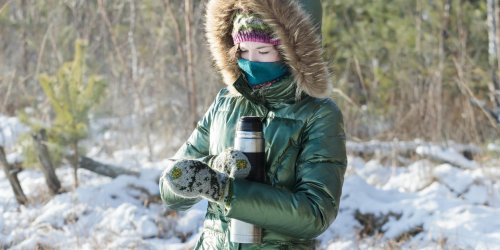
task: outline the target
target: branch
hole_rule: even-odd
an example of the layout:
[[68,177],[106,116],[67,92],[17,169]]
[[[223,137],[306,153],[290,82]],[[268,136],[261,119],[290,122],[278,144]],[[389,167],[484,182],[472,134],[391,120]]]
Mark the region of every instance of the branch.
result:
[[99,162],[87,157],[80,157],[80,161],[79,164],[80,168],[83,168],[98,174],[101,175],[113,178],[119,177],[117,176],[121,175],[130,175],[139,176],[139,173],[131,170],[125,169],[121,167],[106,164]]
[[23,190],[19,182],[17,175],[19,173],[20,169],[16,168],[10,164],[8,163],[4,150],[2,146],[0,146],[0,162],[3,167],[6,177],[9,181],[15,197],[17,202],[20,204],[27,204],[28,200],[25,195]]
[[490,123],[492,127],[497,128],[497,123],[500,123],[500,117],[496,117],[495,113],[485,107],[480,102],[474,94],[472,90],[467,86],[463,80],[464,75],[463,71],[460,66],[460,65],[454,57],[453,60],[455,67],[459,76],[457,83],[460,91],[469,98],[471,103],[478,107],[487,118]]

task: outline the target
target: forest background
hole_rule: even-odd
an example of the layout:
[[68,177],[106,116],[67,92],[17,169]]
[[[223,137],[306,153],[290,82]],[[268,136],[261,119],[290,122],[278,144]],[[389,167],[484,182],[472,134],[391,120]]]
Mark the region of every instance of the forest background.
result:
[[[0,249],[65,249],[69,247],[85,249],[191,249],[201,233],[206,202],[184,212],[176,212],[163,205],[159,197],[158,179],[167,161],[187,138],[223,84],[212,60],[204,33],[205,0],[0,0],[0,162],[6,177],[0,180]],[[334,87],[330,95],[343,111],[347,137],[348,163],[339,216],[317,242],[318,249],[443,249],[495,249],[500,246],[497,217],[500,206],[500,88],[499,80],[500,0],[384,0],[321,0],[324,8],[322,32],[324,49]],[[110,172],[97,171],[104,164]],[[39,129],[47,129],[48,140]],[[56,171],[48,163],[52,159]]]
[[[40,84],[40,74],[54,75],[64,62],[73,60],[76,41],[83,41],[84,47],[85,77],[99,75],[106,84],[106,92],[99,105],[91,114],[91,119],[117,119],[122,122],[109,123],[103,130],[126,132],[128,136],[116,136],[105,142],[109,151],[141,144],[148,149],[150,159],[164,158],[175,151],[192,130],[193,126],[210,104],[218,90],[223,87],[222,81],[212,61],[204,34],[204,15],[206,0],[146,0],[142,1],[66,0],[1,0],[0,6],[0,113],[13,116],[29,109],[38,120],[49,122],[54,114]],[[452,141],[484,145],[499,139],[500,105],[499,69],[500,17],[498,1],[450,0],[407,1],[403,0],[371,1],[367,0],[325,0],[322,31],[326,58],[330,65],[334,87],[331,96],[343,111],[348,139],[355,141],[374,140],[411,140],[416,138],[435,142]],[[159,141],[164,141],[163,148],[154,147]]]

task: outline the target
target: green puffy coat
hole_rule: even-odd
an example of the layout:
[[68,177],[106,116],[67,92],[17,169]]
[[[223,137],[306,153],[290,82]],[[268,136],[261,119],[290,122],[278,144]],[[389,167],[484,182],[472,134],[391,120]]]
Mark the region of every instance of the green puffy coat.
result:
[[[190,137],[173,158],[178,159],[198,159],[205,162],[233,145],[236,124],[241,116],[258,116],[263,118],[266,162],[265,166],[267,175],[265,184],[238,179],[232,181],[232,194],[230,205],[225,208],[215,203],[209,203],[201,236],[197,244],[196,249],[314,249],[314,238],[326,230],[337,215],[346,165],[345,136],[341,112],[332,99],[322,97],[328,94],[328,74],[321,56],[321,41],[318,35],[318,20],[306,15],[304,11],[318,11],[319,0],[280,0],[285,5],[275,5],[276,0],[210,0],[207,7],[207,35],[216,63],[229,87],[222,89]],[[261,14],[281,38],[285,50],[285,58],[292,71],[290,76],[266,88],[252,90],[236,68],[231,64],[226,50],[232,46],[226,38],[231,29],[230,20],[232,12],[228,11],[243,6]],[[263,227],[263,244],[236,244],[229,241],[229,221],[233,218]],[[160,178],[160,190],[163,201],[172,209],[186,210],[200,199],[187,199],[173,194]],[[291,31],[305,36],[295,36],[291,41],[284,40]],[[302,48],[313,49],[306,52]],[[283,17],[278,13],[287,13]]]

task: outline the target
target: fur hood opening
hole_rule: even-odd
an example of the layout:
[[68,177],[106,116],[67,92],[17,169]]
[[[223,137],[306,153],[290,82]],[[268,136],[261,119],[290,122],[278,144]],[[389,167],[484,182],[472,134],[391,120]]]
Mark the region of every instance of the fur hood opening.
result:
[[320,0],[210,0],[207,5],[206,24],[206,35],[214,61],[221,73],[225,84],[231,87],[240,75],[240,69],[232,58],[231,51],[234,45],[231,33],[234,13],[243,9],[259,14],[266,23],[271,26],[281,41],[280,47],[283,52],[283,59],[289,66],[297,87],[297,98],[304,93],[313,97],[323,97],[328,96],[331,86],[327,65],[322,56],[323,52],[321,40],[321,5]]

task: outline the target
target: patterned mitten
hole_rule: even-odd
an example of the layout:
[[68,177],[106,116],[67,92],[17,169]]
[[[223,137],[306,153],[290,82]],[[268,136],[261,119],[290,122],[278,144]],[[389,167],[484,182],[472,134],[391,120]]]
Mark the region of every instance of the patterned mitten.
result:
[[243,152],[239,151],[229,148],[224,151],[213,159],[211,163],[212,168],[220,172],[228,174],[230,177],[240,179],[246,178],[249,174],[252,167],[247,157]]
[[214,170],[204,163],[200,161],[192,160],[179,160],[170,169],[165,170],[163,177],[166,181],[166,183],[175,194],[188,198],[194,198],[201,197],[214,202],[223,202],[228,190],[229,175]]

